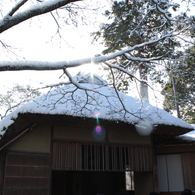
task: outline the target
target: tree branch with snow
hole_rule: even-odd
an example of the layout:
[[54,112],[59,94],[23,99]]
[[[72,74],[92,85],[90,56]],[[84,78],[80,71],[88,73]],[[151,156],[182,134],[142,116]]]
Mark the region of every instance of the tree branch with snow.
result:
[[[28,1],[26,0],[21,0],[8,14],[4,16],[2,20],[0,20],[0,33],[1,33],[9,29],[18,24],[36,16],[37,16],[48,13],[64,6],[72,2],[80,1],[82,0],[62,0],[48,1],[37,3],[36,5],[32,6],[26,10],[16,13],[16,11]],[[15,12],[16,14],[14,15]]]
[[[0,71],[12,71],[31,70],[41,71],[48,70],[63,70],[64,68],[68,68],[77,67],[86,64],[95,63],[99,63],[107,61],[115,58],[122,55],[126,55],[127,58],[128,53],[145,46],[159,42],[165,39],[171,38],[176,36],[181,33],[177,33],[175,34],[168,34],[158,39],[154,40],[153,40],[139,44],[137,44],[132,47],[118,51],[108,55],[104,55],[95,57],[86,58],[78,60],[66,61],[51,62],[45,61],[25,61],[27,60],[21,61],[0,61]],[[162,59],[162,55],[158,57],[152,58],[135,58],[131,57],[131,60],[145,62],[157,60]]]

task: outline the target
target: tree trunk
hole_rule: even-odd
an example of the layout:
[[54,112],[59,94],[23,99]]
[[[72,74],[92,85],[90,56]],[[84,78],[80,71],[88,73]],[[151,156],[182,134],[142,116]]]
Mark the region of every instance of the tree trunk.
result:
[[140,95],[142,100],[148,102],[149,102],[148,92],[147,77],[147,67],[143,64],[142,64],[139,69],[140,73],[140,78],[142,81],[140,84]]

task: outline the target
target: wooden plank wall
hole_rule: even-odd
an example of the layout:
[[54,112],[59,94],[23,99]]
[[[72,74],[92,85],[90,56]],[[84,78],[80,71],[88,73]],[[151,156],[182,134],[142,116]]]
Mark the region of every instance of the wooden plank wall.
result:
[[33,194],[40,195],[49,195],[50,191],[50,178],[51,170],[50,166],[51,158],[49,154],[31,153],[27,153],[11,152],[7,154],[6,159],[5,172],[3,186],[3,195],[35,195]]
[[183,170],[184,180],[185,189],[186,188],[194,190],[195,188],[195,154],[194,152],[191,152],[187,153],[183,153],[181,154]]
[[0,154],[0,195],[1,195],[1,194],[3,187],[3,181],[4,173],[5,159],[5,154],[6,153],[2,152]]
[[100,143],[86,143],[66,141],[61,141],[55,140],[53,143],[52,168],[54,170],[74,170],[74,171],[78,170],[89,171],[89,170],[96,171],[124,171],[128,170],[137,171],[152,171],[154,164],[154,157],[152,147],[147,145],[145,146],[123,145],[119,145]]

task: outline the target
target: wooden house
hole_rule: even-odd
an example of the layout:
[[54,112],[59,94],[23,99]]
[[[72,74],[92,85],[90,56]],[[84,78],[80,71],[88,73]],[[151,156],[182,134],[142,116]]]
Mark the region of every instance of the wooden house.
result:
[[[160,185],[158,180],[157,155],[161,154],[160,149],[157,149],[159,139],[172,137],[189,132],[193,128],[188,123],[176,118],[164,111],[147,103],[118,92],[108,86],[105,81],[98,77],[94,77],[92,84],[90,76],[76,76],[74,79],[77,84],[76,86],[69,84],[50,92],[19,108],[5,118],[4,120],[0,121],[0,130],[3,134],[0,144],[0,195],[99,195],[117,195],[121,189],[127,189],[129,194],[142,195],[148,194],[152,191],[158,191]],[[173,194],[182,190],[180,187],[173,191],[167,190],[167,194]],[[163,151],[163,155],[168,154]]]
[[179,136],[172,137],[166,138],[162,138],[155,143],[155,152],[157,161],[158,169],[158,174],[159,190],[162,195],[166,194],[170,192],[174,192],[174,194],[181,194],[179,188],[182,189],[186,188],[191,189],[194,193],[195,189],[195,134],[195,130],[194,130],[186,134]]

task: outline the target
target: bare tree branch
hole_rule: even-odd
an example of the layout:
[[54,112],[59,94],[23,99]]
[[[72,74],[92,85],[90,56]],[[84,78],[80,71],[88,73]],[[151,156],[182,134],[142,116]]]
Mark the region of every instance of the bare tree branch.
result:
[[127,110],[126,109],[125,105],[124,105],[122,100],[121,99],[118,91],[115,84],[115,78],[112,68],[110,68],[111,73],[113,81],[113,86],[117,96],[122,106],[124,111],[125,111],[124,115],[124,119],[125,118]]
[[130,76],[130,78],[133,78],[139,82],[143,82],[143,81],[139,79],[139,78],[132,74],[127,70],[119,66],[111,64],[112,63],[104,62],[104,64],[105,64],[111,69],[116,69]]
[[60,34],[59,35],[61,39],[60,30],[60,26],[57,20],[52,12],[51,11],[51,15],[55,22],[57,26],[57,30],[56,34]]

